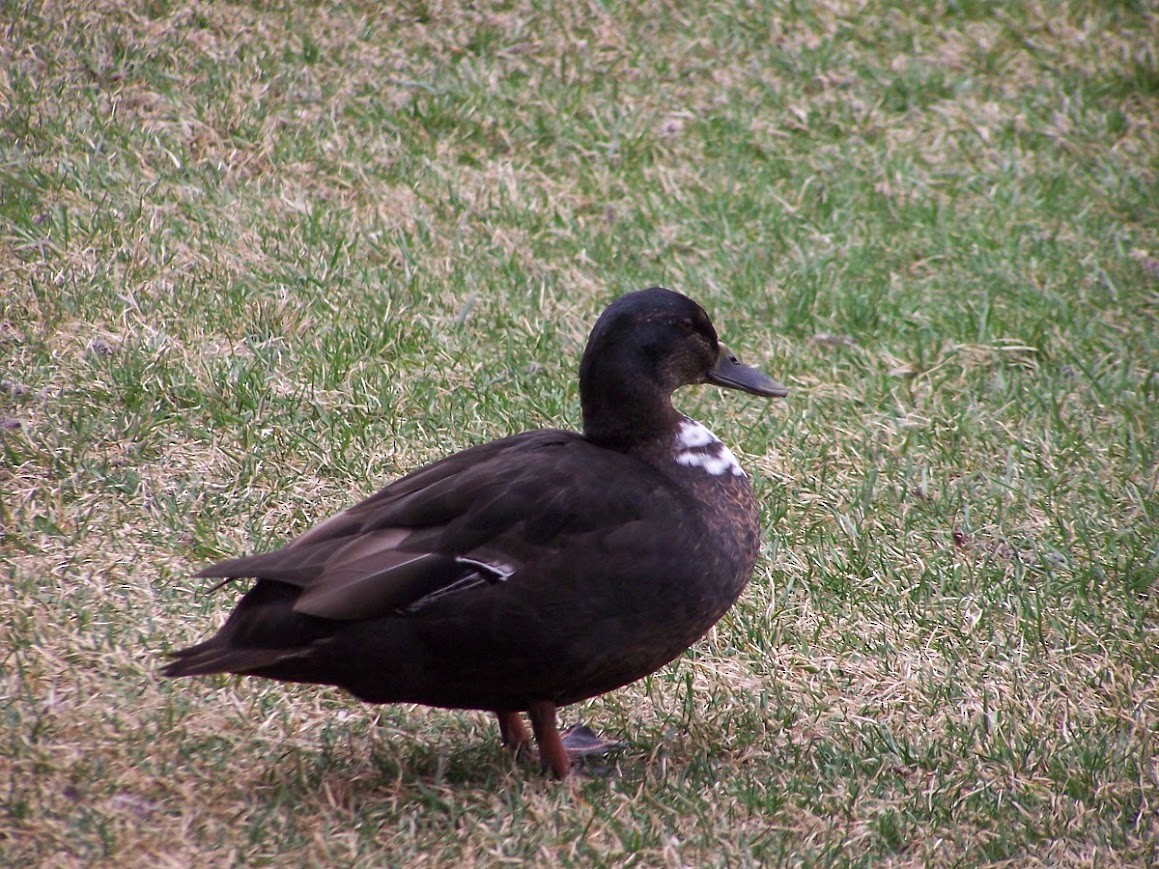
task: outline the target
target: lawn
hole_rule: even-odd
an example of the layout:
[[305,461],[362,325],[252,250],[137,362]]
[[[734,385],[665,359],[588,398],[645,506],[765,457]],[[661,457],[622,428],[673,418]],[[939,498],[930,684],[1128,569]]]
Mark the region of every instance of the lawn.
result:
[[[1159,853],[1159,18],[1148,2],[591,2],[257,4],[6,1],[0,34],[0,865],[263,865],[1155,865]],[[627,741],[627,749],[563,785],[502,753],[491,715],[406,706],[368,707],[335,690],[224,678],[158,679],[165,653],[208,635],[238,597],[191,576],[209,561],[271,548],[406,471],[457,449],[532,427],[580,425],[575,373],[588,329],[610,298],[655,283],[685,291],[709,309],[725,342],[792,389],[781,403],[694,387],[677,401],[729,443],[754,480],[765,529],[764,551],[746,595],[705,640],[651,678],[563,712]]]

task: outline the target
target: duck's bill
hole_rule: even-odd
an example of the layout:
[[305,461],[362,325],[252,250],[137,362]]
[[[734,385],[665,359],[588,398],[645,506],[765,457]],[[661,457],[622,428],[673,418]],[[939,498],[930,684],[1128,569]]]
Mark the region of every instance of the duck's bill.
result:
[[785,397],[789,390],[783,385],[775,381],[760,371],[744,364],[725,346],[721,345],[720,352],[717,363],[707,374],[707,381],[722,387],[735,389],[757,395],[768,397]]

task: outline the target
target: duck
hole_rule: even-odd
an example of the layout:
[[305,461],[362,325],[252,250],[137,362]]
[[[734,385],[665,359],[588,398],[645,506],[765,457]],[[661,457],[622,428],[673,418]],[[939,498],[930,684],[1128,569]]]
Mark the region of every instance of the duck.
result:
[[751,482],[734,455],[707,427],[676,410],[671,397],[681,387],[705,383],[766,398],[784,398],[787,388],[741,360],[722,343],[705,309],[680,292],[653,287],[619,296],[601,313],[590,333],[579,367],[582,432],[539,429],[477,445],[412,471],[364,500],[314,526],[276,551],[233,558],[199,570],[196,577],[253,581],[220,629],[204,642],[170,653],[165,678],[228,674],[339,687],[370,704],[408,703],[494,713],[503,745],[518,755],[532,748],[521,715],[530,721],[542,769],[566,779],[576,758],[618,746],[582,726],[559,732],[556,710],[623,687],[660,669],[701,639],[739,598],[755,567],[762,532]]

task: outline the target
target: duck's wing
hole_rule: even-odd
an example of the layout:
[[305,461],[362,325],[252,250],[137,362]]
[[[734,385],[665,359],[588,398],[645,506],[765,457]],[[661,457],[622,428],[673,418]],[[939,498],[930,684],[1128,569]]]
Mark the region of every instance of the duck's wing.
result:
[[567,545],[575,536],[605,529],[610,533],[663,509],[670,496],[660,475],[638,461],[593,446],[575,433],[541,430],[469,449],[411,473],[362,502],[311,529],[279,551],[225,561],[201,571],[198,576],[227,578],[254,577],[297,587],[293,612],[333,620],[358,620],[417,612],[434,601],[509,580],[534,560]]

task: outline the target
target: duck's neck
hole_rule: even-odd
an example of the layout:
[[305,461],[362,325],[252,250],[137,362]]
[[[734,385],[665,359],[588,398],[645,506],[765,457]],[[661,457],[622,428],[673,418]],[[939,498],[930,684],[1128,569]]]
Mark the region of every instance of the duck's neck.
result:
[[671,439],[671,433],[683,418],[673,407],[669,396],[652,384],[631,383],[620,380],[596,378],[594,383],[586,377],[581,386],[581,401],[584,437],[598,445],[628,453],[649,453],[657,442]]

